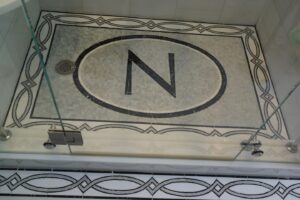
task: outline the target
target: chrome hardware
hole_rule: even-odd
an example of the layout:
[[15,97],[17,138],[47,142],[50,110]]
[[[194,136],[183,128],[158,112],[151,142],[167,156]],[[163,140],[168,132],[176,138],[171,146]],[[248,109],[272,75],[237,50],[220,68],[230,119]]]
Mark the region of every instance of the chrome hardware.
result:
[[241,144],[242,148],[246,151],[252,151],[251,154],[252,156],[259,157],[263,155],[264,153],[260,148],[262,145],[260,141],[256,140],[250,142],[247,140],[245,140],[241,142]]
[[296,142],[288,142],[286,145],[287,150],[292,153],[297,153],[298,151],[298,144],[297,146]]
[[0,141],[5,141],[9,140],[12,136],[12,134],[10,130],[7,130],[3,128],[5,127],[0,127]]
[[55,148],[57,146],[54,144],[49,140],[43,144],[45,148],[50,150]]
[[76,131],[66,130],[65,131],[61,130],[55,130],[51,129],[48,131],[49,141],[43,144],[50,147],[52,146],[50,145],[83,145],[83,139],[80,131]]

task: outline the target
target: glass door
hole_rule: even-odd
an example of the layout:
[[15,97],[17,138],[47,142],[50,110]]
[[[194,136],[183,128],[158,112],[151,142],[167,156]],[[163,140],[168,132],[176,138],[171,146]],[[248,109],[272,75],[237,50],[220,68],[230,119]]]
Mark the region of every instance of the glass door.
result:
[[[234,158],[238,160],[264,161],[281,162],[289,162],[296,163],[300,161],[298,148],[299,142],[299,112],[300,78],[299,74],[300,54],[300,39],[299,28],[300,6],[299,2],[294,1],[285,3],[275,2],[267,2],[264,12],[261,16],[257,24],[257,29],[259,33],[267,66],[271,76],[269,82],[267,78],[262,82],[260,82],[260,89],[264,92],[258,97],[264,100],[263,109],[264,118],[262,124],[259,129],[246,140],[241,143],[242,147]],[[262,76],[266,73],[262,69],[262,64],[256,62],[258,75]],[[270,88],[273,84],[273,90]],[[268,139],[265,134],[269,135]],[[278,103],[275,103],[276,99]]]
[[[19,1],[11,0],[0,4],[0,18],[1,28],[0,43],[1,41],[0,78],[1,83],[0,89],[1,93],[0,98],[1,105],[0,114],[1,125],[0,130],[0,153],[40,153],[63,154],[70,154],[70,149],[68,145],[60,146],[54,149],[55,145],[49,139],[49,129],[55,129],[62,130],[64,135],[64,129],[54,91],[46,66],[48,56],[47,52],[50,47],[48,41],[52,39],[41,27],[46,25],[47,29],[53,28],[42,21],[40,17],[40,10],[39,1],[35,0],[29,1]],[[44,109],[45,107],[49,110],[43,110],[56,116],[51,119],[47,119],[34,113],[40,112],[40,108]],[[44,101],[40,102],[37,97],[37,94],[42,87],[46,87],[45,92],[40,96]]]
[[[102,16],[98,14],[78,14],[63,12],[41,11],[40,21],[36,29],[33,42],[39,46],[37,54],[41,62],[42,76],[37,90],[34,94],[35,98],[32,114],[37,123],[43,123],[49,127],[49,142],[45,144],[48,148],[69,145],[70,151],[74,154],[172,158],[232,160],[234,154],[240,147],[235,145],[234,141],[240,141],[240,135],[228,139],[225,135],[241,127],[233,119],[222,120],[228,110],[227,106],[232,106],[228,99],[224,102],[219,102],[222,98],[227,96],[229,72],[225,71],[224,64],[230,63],[222,53],[229,42],[241,50],[240,38],[234,39],[227,37],[222,43],[219,50],[214,40],[220,40],[224,35],[223,30],[219,30],[217,36],[208,32],[203,34],[196,34],[197,30],[184,30],[189,26],[197,26],[192,22],[178,22],[168,21],[160,28],[153,30],[161,21],[144,18],[135,18],[112,16]],[[229,31],[233,36],[246,27],[233,28],[220,26],[219,28]],[[248,128],[255,121],[241,125]],[[247,65],[243,56],[238,60]],[[250,86],[251,92],[251,99],[255,94]],[[238,67],[238,62],[233,62],[234,67]]]
[[[248,64],[250,51],[245,51],[244,42],[257,41],[253,27],[225,25],[193,22],[188,21],[156,20],[145,17],[134,18],[85,13],[83,14],[43,11],[41,15],[41,22],[37,29],[40,33],[36,37],[48,38],[44,45],[49,45],[44,55],[48,58],[45,62],[53,93],[48,91],[50,86],[44,74],[37,96],[33,116],[46,120],[61,120],[63,125],[56,124],[55,129],[64,129],[65,134],[68,131],[80,131],[84,145],[70,145],[73,154],[177,158],[198,159],[233,160],[235,154],[240,148],[239,142],[252,133],[255,128],[260,126],[261,118],[254,88]],[[247,109],[251,111],[246,116],[242,113]],[[235,76],[238,70],[243,78]],[[227,51],[228,46],[232,47],[235,51]],[[52,109],[55,101],[58,109]],[[237,54],[236,59],[229,59]],[[234,104],[241,101],[238,107]],[[58,143],[50,138],[53,143]]]

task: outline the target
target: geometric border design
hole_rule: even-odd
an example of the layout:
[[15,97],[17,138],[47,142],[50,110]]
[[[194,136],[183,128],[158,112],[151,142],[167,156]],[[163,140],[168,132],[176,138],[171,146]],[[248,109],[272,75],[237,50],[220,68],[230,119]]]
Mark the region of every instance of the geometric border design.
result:
[[[148,30],[160,32],[174,32],[182,34],[212,35],[234,37],[238,37],[242,39],[245,49],[250,71],[254,84],[257,97],[263,120],[267,119],[272,112],[276,109],[278,103],[269,73],[266,65],[256,32],[254,27],[250,26],[230,25],[189,22],[182,22],[166,20],[158,20],[92,15],[51,12],[42,11],[39,23],[36,29],[37,36],[43,56],[47,60],[56,26],[61,25],[83,26],[94,27],[112,28],[134,30]],[[57,119],[34,119],[30,117],[35,100],[38,87],[43,75],[42,70],[34,63],[38,63],[38,57],[33,44],[31,44],[15,92],[13,99],[6,118],[5,125],[8,128],[27,128],[35,126],[61,126]],[[126,129],[139,133],[146,133],[163,134],[178,131],[182,131],[194,133],[204,136],[227,137],[236,136],[251,135],[256,132],[257,128],[212,127],[206,126],[182,126],[151,124],[152,125],[123,122],[118,123],[110,122],[103,122],[64,120],[65,127],[74,130],[98,131],[111,128]],[[275,115],[258,134],[258,136],[267,139],[288,139],[288,135],[282,114],[279,109]]]
[[0,196],[22,196],[76,198],[102,198],[106,199],[111,198],[122,198],[139,199],[143,198],[154,199],[226,199],[234,200],[237,199],[267,199],[271,200],[282,199],[300,199],[300,180],[294,180],[263,178],[235,177],[196,176],[184,175],[146,174],[133,173],[85,172],[47,171],[38,171],[0,170]]

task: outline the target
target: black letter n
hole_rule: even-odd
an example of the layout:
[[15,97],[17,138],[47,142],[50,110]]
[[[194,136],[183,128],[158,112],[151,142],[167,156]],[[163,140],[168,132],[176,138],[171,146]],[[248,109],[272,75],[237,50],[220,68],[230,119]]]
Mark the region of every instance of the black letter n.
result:
[[175,76],[175,70],[174,55],[173,53],[169,53],[169,61],[170,77],[171,85],[167,82],[147,65],[136,55],[132,52],[133,51],[128,50],[128,56],[127,71],[126,82],[125,91],[125,95],[131,95],[132,93],[132,62],[133,62],[139,67],[155,81],[170,94],[174,97],[176,97]]

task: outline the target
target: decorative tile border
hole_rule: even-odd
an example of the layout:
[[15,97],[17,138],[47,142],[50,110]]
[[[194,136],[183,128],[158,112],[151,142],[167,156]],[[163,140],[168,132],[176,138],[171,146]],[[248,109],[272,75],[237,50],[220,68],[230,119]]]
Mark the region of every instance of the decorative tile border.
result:
[[[145,30],[163,32],[171,32],[191,34],[212,35],[221,36],[240,37],[244,44],[251,72],[252,78],[255,84],[255,88],[261,110],[262,111],[263,119],[267,119],[270,114],[278,105],[270,77],[264,59],[257,35],[254,27],[246,26],[242,26],[185,22],[118,17],[79,14],[75,14],[51,12],[42,12],[40,20],[36,30],[37,36],[41,45],[41,50],[46,60],[55,30],[56,25],[78,25],[83,26],[137,30]],[[9,128],[27,128],[37,126],[49,127],[54,126],[60,126],[58,120],[48,119],[33,119],[29,117],[33,107],[34,102],[42,75],[41,69],[37,67],[38,57],[36,52],[32,44],[29,50],[15,93],[5,124]],[[226,127],[222,127],[218,128],[214,127],[162,126],[140,124],[113,123],[63,120],[65,127],[74,130],[100,131],[104,129],[114,128],[131,130],[138,133],[145,133],[162,134],[177,131],[191,132],[203,136],[228,137],[239,135],[251,135],[257,131],[253,129]],[[258,135],[266,139],[287,139],[288,136],[283,117],[279,110],[269,122],[265,128]]]
[[300,180],[270,179],[270,178],[228,177],[169,175],[142,174],[128,173],[103,173],[81,172],[51,171],[0,170],[0,196],[22,196],[74,198],[121,198],[138,199],[138,198],[149,199],[219,199],[223,200],[228,199],[232,200],[247,199],[281,200],[286,199],[300,199]]

